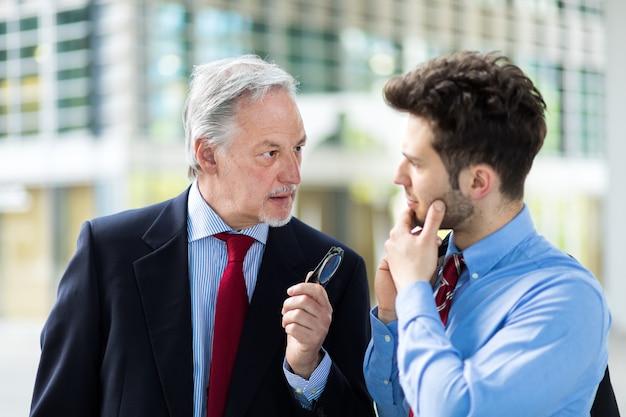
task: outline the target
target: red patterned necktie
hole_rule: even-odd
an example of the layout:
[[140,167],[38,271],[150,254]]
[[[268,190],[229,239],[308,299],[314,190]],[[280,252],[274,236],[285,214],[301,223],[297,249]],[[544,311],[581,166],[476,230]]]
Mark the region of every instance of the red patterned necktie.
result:
[[211,364],[209,382],[207,408],[207,417],[220,417],[224,415],[231,376],[243,326],[249,303],[243,272],[243,261],[248,250],[254,241],[252,237],[240,234],[218,233],[216,237],[226,242],[228,254],[228,263],[220,281],[216,305],[214,324]]
[[[439,288],[435,297],[436,304],[443,324],[446,325],[452,299],[453,293],[459,277],[465,264],[461,254],[454,254],[449,256],[444,265]],[[413,417],[414,415],[411,409],[409,412],[409,417]]]
[[464,266],[464,261],[462,255],[458,254],[452,254],[446,261],[444,265],[439,289],[435,298],[436,304],[443,324],[446,325],[452,299],[453,293],[459,277]]

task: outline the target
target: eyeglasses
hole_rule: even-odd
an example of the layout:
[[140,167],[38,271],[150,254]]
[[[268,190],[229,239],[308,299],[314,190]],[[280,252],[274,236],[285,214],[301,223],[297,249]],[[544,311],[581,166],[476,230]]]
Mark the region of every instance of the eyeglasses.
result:
[[342,261],[344,250],[336,246],[332,246],[314,270],[313,272],[306,282],[313,283],[318,282],[325,287],[338,269]]

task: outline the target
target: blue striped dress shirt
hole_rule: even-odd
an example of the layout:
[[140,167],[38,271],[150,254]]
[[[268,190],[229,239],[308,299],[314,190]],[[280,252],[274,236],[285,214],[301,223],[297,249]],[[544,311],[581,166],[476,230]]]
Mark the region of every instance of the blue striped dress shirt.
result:
[[[206,390],[208,383],[213,336],[214,318],[217,295],[220,279],[228,261],[226,244],[212,235],[223,232],[233,232],[202,198],[197,186],[195,181],[190,188],[188,200],[188,260],[191,297],[194,368],[194,417],[206,417]],[[250,228],[237,232],[252,236],[255,240],[244,259],[243,268],[249,301],[251,300],[270,227],[265,223],[260,223]],[[285,369],[287,380],[291,385],[297,398],[303,406],[308,407],[311,401],[317,399],[322,392],[331,366],[330,355],[326,354],[323,361],[308,381],[301,378]]]

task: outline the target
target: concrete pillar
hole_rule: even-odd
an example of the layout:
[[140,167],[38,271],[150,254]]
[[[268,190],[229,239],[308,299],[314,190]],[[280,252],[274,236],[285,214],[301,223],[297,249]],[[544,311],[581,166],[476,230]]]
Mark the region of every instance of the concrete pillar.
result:
[[626,0],[607,0],[605,13],[606,19],[606,55],[607,59],[606,76],[606,145],[605,152],[609,169],[609,185],[606,197],[606,209],[604,219],[605,244],[604,269],[605,287],[614,322],[613,327],[626,332],[626,269],[624,248],[626,250],[626,116],[626,46],[624,42],[626,38]]

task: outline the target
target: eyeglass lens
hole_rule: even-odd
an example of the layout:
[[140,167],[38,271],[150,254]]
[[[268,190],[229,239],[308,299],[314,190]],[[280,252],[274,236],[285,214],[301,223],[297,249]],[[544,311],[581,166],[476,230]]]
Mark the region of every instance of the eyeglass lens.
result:
[[325,287],[339,267],[343,257],[344,250],[340,247],[333,246],[325,255],[313,272],[306,281],[311,283],[318,282]]
[[320,284],[325,285],[332,277],[338,268],[340,264],[343,256],[339,253],[334,253],[326,260],[320,271],[319,276],[319,280]]

